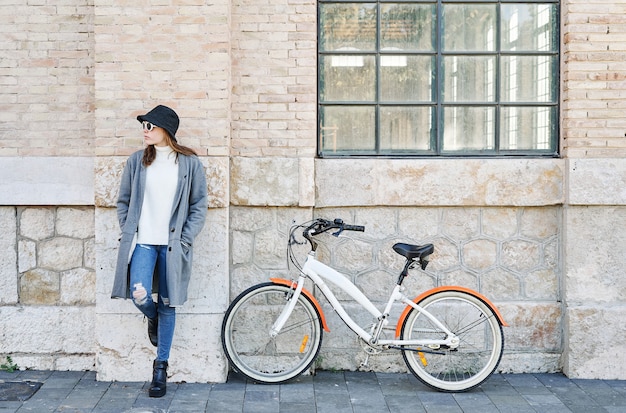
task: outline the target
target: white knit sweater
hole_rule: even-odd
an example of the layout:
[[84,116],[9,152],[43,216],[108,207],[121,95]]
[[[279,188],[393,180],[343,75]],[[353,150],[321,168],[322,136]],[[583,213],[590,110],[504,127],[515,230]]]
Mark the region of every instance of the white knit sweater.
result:
[[168,245],[169,226],[178,178],[178,166],[175,152],[169,147],[156,147],[156,158],[146,171],[146,183],[144,197],[138,226],[137,243],[155,245]]

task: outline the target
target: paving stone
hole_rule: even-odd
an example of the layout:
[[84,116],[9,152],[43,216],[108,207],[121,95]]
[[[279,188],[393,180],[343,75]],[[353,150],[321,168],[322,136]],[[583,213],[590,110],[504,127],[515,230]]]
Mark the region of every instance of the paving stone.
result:
[[96,382],[94,372],[33,372],[0,373],[0,380],[41,380],[42,386],[28,401],[0,401],[0,413],[52,412],[109,413],[187,413],[228,412],[327,413],[402,413],[485,413],[509,411],[517,413],[601,413],[622,413],[626,411],[626,381],[582,380],[571,380],[561,374],[497,374],[475,389],[462,393],[437,392],[424,385],[408,373],[337,372],[320,371],[316,376],[304,376],[281,385],[264,385],[248,382],[237,375],[230,375],[226,383],[168,383],[168,392],[164,398],[150,398],[148,394],[149,382]]
[[3,381],[0,380],[0,401],[24,401],[29,399],[33,394],[39,390],[42,385],[40,382],[33,382],[25,381],[27,382]]
[[398,394],[391,396],[387,396],[385,399],[390,413],[410,412],[413,413],[425,413],[426,411],[424,407],[418,397],[414,395],[399,395]]
[[279,409],[280,413],[316,413],[316,408],[315,403],[304,403],[284,402],[279,403]]

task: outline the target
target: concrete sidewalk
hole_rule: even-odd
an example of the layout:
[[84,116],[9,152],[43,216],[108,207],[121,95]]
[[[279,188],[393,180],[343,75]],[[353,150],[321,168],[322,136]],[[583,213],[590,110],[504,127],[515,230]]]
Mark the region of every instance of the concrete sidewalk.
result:
[[167,395],[159,399],[148,398],[147,390],[150,382],[97,382],[93,372],[24,371],[11,373],[0,371],[0,388],[4,385],[4,399],[12,383],[37,382],[44,384],[26,401],[0,401],[0,413],[45,412],[143,413],[156,412],[292,412],[296,413],[319,412],[337,413],[426,412],[475,412],[479,413],[498,412],[582,412],[586,413],[607,412],[626,412],[626,381],[598,380],[572,380],[560,374],[496,374],[480,387],[467,393],[449,394],[431,390],[408,374],[392,373],[342,372],[318,372],[316,376],[304,376],[290,383],[281,385],[261,385],[248,383],[236,375],[231,375],[226,383],[212,384],[168,383]]

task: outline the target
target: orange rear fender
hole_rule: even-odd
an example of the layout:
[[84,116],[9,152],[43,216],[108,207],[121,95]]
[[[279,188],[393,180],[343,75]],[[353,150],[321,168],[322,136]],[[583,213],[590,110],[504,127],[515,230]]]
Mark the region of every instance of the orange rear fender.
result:
[[[481,294],[468,288],[459,286],[442,286],[426,291],[412,301],[418,303],[426,297],[439,292],[446,291],[459,291],[467,293],[481,300],[493,311],[501,325],[506,327],[508,324],[504,320],[500,312],[490,300]],[[402,327],[407,316],[413,307],[407,305],[403,312],[400,316],[396,328],[396,338],[400,337]]]
[[[323,328],[327,332],[331,332],[327,325],[325,317],[320,304],[314,296],[307,289],[303,288],[301,293],[307,297],[313,304],[317,310],[320,316]],[[297,283],[291,280],[284,279],[278,278],[269,278],[273,283],[287,286],[296,289]]]

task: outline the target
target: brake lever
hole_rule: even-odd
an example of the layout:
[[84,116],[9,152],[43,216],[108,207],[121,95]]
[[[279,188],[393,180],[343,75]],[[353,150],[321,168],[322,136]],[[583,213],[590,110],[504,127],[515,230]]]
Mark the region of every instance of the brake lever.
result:
[[334,233],[330,234],[336,237],[340,237],[338,236],[343,232],[344,228],[344,223],[342,219],[338,218],[336,218],[335,220],[334,218],[333,224],[338,225],[338,231]]
[[312,227],[313,231],[311,232],[311,236],[319,235],[320,234],[324,232],[323,226],[321,224],[317,224],[313,229]]

